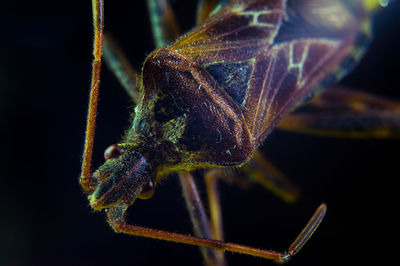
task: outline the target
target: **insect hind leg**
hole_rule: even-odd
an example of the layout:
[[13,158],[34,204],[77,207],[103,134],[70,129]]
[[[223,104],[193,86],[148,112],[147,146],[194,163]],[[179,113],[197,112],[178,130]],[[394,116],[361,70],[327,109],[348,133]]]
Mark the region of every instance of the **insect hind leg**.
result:
[[282,122],[278,125],[278,129],[298,133],[330,137],[353,138],[372,138],[383,139],[385,138],[400,139],[400,101],[387,99],[363,92],[348,89],[339,87],[333,87],[326,89],[318,94],[305,105],[307,111],[298,111],[290,114],[284,118]]

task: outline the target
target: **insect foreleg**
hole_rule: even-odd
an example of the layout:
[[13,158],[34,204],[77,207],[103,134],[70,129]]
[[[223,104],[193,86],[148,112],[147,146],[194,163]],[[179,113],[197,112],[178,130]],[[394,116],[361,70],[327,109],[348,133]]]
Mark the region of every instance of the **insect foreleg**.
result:
[[94,41],[93,54],[94,58],[92,64],[92,71],[91,86],[87,120],[87,124],[85,138],[84,153],[83,151],[82,166],[80,181],[81,185],[85,191],[91,191],[91,178],[90,174],[92,154],[93,150],[95,129],[98,100],[100,80],[101,62],[103,43],[104,14],[104,6],[102,0],[92,0],[94,35]]
[[[180,172],[179,177],[183,192],[186,204],[187,209],[189,212],[194,229],[195,235],[199,237],[211,239],[216,239],[212,231],[212,229],[201,199],[199,195],[198,190],[192,175],[188,172]],[[202,253],[205,260],[206,265],[221,266],[226,264],[224,259],[223,252],[219,252],[214,249],[209,249],[201,248]],[[219,241],[222,238],[218,238]]]
[[283,262],[287,260],[298,252],[311,236],[319,225],[323,218],[326,212],[326,204],[321,204],[302,231],[292,244],[291,244],[287,253],[259,249],[232,243],[226,243],[220,240],[213,240],[175,233],[132,225],[127,224],[125,220],[125,214],[129,204],[120,204],[109,208],[107,212],[107,221],[114,230],[114,231],[131,235],[144,237],[192,245],[220,250],[228,251],[260,257],[276,261]]
[[138,98],[137,77],[137,72],[132,66],[123,52],[112,37],[107,33],[104,36],[104,60],[107,66],[113,73],[119,82],[128,94],[134,103],[137,103]]
[[168,1],[166,0],[147,0],[147,3],[152,27],[153,37],[157,48],[160,48],[173,41],[180,35],[180,30],[173,11]]

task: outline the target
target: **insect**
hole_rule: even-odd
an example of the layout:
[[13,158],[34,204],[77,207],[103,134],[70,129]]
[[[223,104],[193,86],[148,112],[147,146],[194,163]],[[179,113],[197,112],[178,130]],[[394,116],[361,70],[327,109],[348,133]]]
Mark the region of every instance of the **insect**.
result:
[[[180,32],[167,1],[148,1],[156,42],[159,48],[148,56],[139,75],[126,70],[110,40],[105,42],[105,57],[137,104],[132,122],[121,143],[112,145],[105,152],[106,163],[90,174],[100,77],[101,58],[103,54],[103,0],[92,0],[95,32],[93,70],[86,139],[80,183],[88,195],[91,207],[96,210],[106,210],[107,221],[116,232],[195,245],[216,250],[203,250],[206,261],[215,261],[223,265],[223,250],[257,256],[277,261],[285,261],[299,251],[321,222],[326,212],[326,206],[322,204],[286,252],[263,250],[223,241],[217,190],[213,184],[221,175],[220,169],[232,167],[242,167],[246,172],[257,171],[256,167],[247,167],[252,163],[257,163],[256,149],[277,125],[285,130],[323,132],[331,130],[314,115],[287,115],[314,92],[331,85],[342,78],[362,56],[366,45],[371,38],[370,21],[371,13],[380,1],[366,1],[301,0],[297,1],[265,0],[199,1],[198,26],[173,42]],[[179,173],[188,205],[197,207],[191,213],[199,237],[161,231],[128,224],[125,218],[126,210],[137,198],[144,199],[150,198],[160,180],[173,173]],[[341,124],[357,116],[372,119],[385,119],[380,112],[370,113],[361,107],[368,105],[387,110],[398,110],[398,106],[384,101],[376,101],[361,94],[338,90],[332,94],[322,94],[311,101],[315,107],[330,110],[336,107],[329,105],[335,99],[340,101],[345,112],[342,123],[334,125],[344,134],[348,134]],[[198,169],[216,169],[208,172],[211,216],[210,223],[206,217],[189,172]],[[369,134],[390,134],[397,123],[390,114],[383,123],[388,128],[376,128],[374,123],[363,125]],[[290,198],[290,189],[273,184],[273,190]],[[137,91],[132,81],[137,78]],[[354,134],[363,134],[357,131],[349,130]]]

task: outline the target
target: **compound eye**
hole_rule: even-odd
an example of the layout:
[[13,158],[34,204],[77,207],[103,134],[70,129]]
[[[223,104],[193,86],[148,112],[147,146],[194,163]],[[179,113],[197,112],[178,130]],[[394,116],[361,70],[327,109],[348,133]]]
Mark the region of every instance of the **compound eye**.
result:
[[123,153],[123,149],[119,146],[117,144],[113,144],[109,146],[109,147],[105,149],[104,154],[104,158],[106,161],[110,159],[115,158],[119,156]]
[[142,189],[142,190],[139,195],[138,198],[143,199],[149,199],[154,195],[155,189],[154,183],[151,180],[145,184]]

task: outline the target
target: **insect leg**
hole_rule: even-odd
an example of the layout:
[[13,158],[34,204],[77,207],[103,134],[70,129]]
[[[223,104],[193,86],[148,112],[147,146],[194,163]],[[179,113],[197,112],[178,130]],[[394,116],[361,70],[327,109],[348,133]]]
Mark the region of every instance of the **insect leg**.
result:
[[[189,211],[194,230],[196,236],[209,239],[215,239],[213,236],[208,218],[204,209],[203,204],[201,200],[194,180],[190,172],[179,172],[179,178],[181,183],[186,204],[188,211]],[[206,263],[206,265],[222,266],[226,264],[225,263],[223,253],[218,251],[214,249],[209,249],[201,248],[202,253]]]
[[[206,173],[206,185],[209,192],[209,198],[212,227],[214,231],[218,231],[217,221],[220,219],[216,214],[219,213],[219,203],[215,202],[211,187],[216,186],[216,179],[222,180],[227,182],[231,182],[243,189],[247,189],[256,183],[264,187],[272,192],[286,202],[291,203],[295,202],[298,198],[300,193],[298,188],[264,156],[258,151],[256,151],[248,162],[239,169],[246,174],[246,178],[244,178],[229,169],[214,169]],[[215,214],[215,218],[213,218],[213,214]],[[215,237],[215,239],[221,239],[216,237]]]
[[300,193],[298,189],[295,185],[291,183],[289,179],[281,172],[270,162],[258,151],[255,151],[250,161],[248,162],[240,168],[251,180],[261,185],[266,188],[285,201],[285,202],[292,203],[298,199]]
[[137,80],[137,73],[128,60],[122,51],[114,40],[109,34],[104,34],[104,60],[109,69],[113,72],[115,76],[131,98],[134,103],[137,103],[138,97],[138,90],[136,82]]
[[382,98],[365,93],[337,87],[327,89],[314,97],[305,107],[312,107],[312,111],[298,111],[289,115],[279,124],[278,128],[282,130],[314,135],[334,137],[362,138],[400,138],[400,101],[395,101]]
[[102,0],[92,0],[94,35],[94,41],[93,54],[94,58],[92,62],[92,73],[90,95],[87,119],[87,123],[83,156],[82,161],[82,170],[80,178],[80,182],[84,190],[88,191],[91,190],[91,176],[90,172],[91,168],[91,163],[94,141],[96,118],[99,90],[100,80],[101,62],[103,43],[104,14],[104,6]]
[[152,27],[153,37],[157,48],[162,47],[176,39],[180,34],[180,30],[173,11],[170,5],[167,0],[147,0],[147,3]]
[[126,224],[125,215],[129,204],[121,204],[112,207],[107,210],[107,221],[114,230],[114,231],[131,235],[150,238],[197,246],[227,251],[255,256],[280,262],[285,262],[292,256],[296,254],[312,235],[321,222],[326,212],[326,204],[321,204],[302,231],[290,246],[288,252],[279,252],[255,248],[232,243],[225,243],[224,241],[201,238],[188,235],[180,234],[133,225]]
[[219,178],[226,174],[220,169],[215,169],[208,171],[205,175],[205,181],[207,192],[210,211],[211,228],[212,230],[213,238],[219,240],[223,239],[223,230],[222,215],[219,198],[218,186],[217,182]]
[[196,24],[199,24],[206,20],[217,5],[219,1],[217,0],[200,0],[198,3],[197,11]]

